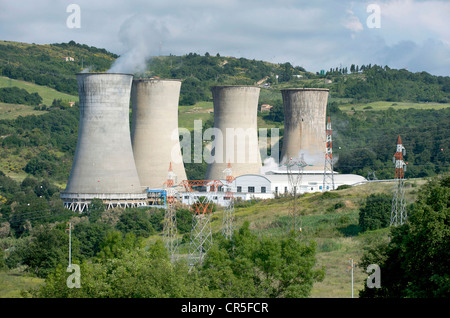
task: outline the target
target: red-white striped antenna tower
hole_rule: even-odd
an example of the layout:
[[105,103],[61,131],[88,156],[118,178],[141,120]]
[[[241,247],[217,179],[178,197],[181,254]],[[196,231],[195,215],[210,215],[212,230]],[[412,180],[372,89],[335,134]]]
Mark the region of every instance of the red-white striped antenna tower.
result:
[[231,163],[229,161],[227,168],[223,172],[225,176],[226,183],[224,185],[224,193],[225,191],[224,200],[224,211],[222,227],[222,233],[227,239],[231,239],[233,233],[234,213],[235,212],[234,205],[233,187],[233,183],[235,179],[232,175]]
[[172,169],[172,165],[170,162],[168,173],[168,177],[164,185],[166,197],[166,209],[164,217],[163,238],[164,242],[173,263],[175,259],[176,252],[178,247],[177,232],[176,212],[175,205],[178,193],[175,188],[176,180],[176,176]]
[[331,120],[328,116],[328,121],[326,127],[326,145],[325,160],[324,169],[323,184],[322,191],[335,190],[334,177],[334,169],[332,149],[332,137]]
[[404,185],[404,173],[406,170],[406,164],[403,157],[406,153],[405,147],[402,144],[401,138],[399,134],[397,143],[396,152],[393,157],[393,162],[395,166],[395,180],[394,193],[392,203],[390,224],[395,226],[399,225],[404,224],[407,218],[406,204],[404,194],[405,196]]

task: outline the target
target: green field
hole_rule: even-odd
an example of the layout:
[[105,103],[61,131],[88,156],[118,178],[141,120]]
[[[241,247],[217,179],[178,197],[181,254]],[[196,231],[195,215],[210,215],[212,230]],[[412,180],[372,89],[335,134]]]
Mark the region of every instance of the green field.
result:
[[9,87],[14,86],[25,89],[30,93],[37,93],[43,98],[42,104],[49,106],[52,104],[53,99],[60,99],[68,101],[78,101],[78,96],[69,95],[69,94],[62,93],[46,86],[43,86],[28,82],[17,80],[11,79],[6,77],[0,76],[0,87]]
[[4,119],[8,120],[17,118],[18,116],[39,115],[45,113],[42,111],[36,110],[35,111],[33,106],[16,104],[12,104],[2,103],[0,101],[0,119]]
[[0,271],[0,298],[21,298],[21,290],[28,290],[36,287],[43,283],[44,280],[39,278],[33,277],[21,271],[16,270],[14,271]]
[[410,108],[426,110],[427,109],[441,109],[445,108],[450,107],[450,104],[446,103],[423,103],[401,102],[376,101],[378,102],[347,104],[342,104],[338,107],[343,111],[351,111],[355,110],[357,111],[380,110],[385,110],[391,108],[398,110],[401,109],[410,109]]
[[204,102],[199,102],[192,106],[180,106],[179,109],[179,124],[178,124],[180,128],[185,128],[189,130],[194,130],[194,120],[201,120],[203,125],[207,120],[213,118],[213,102]]

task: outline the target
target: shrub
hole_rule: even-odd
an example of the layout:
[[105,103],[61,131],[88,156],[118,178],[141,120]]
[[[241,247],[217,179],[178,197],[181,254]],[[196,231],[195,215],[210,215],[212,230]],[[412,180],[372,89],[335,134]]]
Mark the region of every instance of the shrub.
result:
[[359,216],[359,225],[363,231],[380,229],[388,226],[390,222],[391,202],[392,199],[391,196],[383,193],[379,194],[372,194],[366,198],[364,206],[360,209]]

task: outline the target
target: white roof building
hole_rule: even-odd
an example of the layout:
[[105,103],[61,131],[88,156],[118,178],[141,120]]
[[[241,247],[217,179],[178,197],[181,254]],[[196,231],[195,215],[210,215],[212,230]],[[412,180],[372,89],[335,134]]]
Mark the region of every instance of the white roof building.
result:
[[[269,199],[273,198],[277,195],[292,192],[287,172],[282,170],[268,171],[265,175],[251,174],[242,175],[235,178],[231,186],[231,190],[234,198],[241,198],[242,200],[261,199]],[[220,180],[224,186],[219,186],[216,193],[211,193],[209,187],[205,190],[209,193],[201,192],[185,192],[181,193],[182,202],[189,205],[195,202],[196,198],[202,196],[209,195],[212,202],[222,206],[227,205],[228,199],[225,195],[226,191],[226,180]],[[296,190],[299,193],[323,192],[323,171],[304,171],[301,177],[301,181],[300,188]],[[335,189],[341,185],[358,185],[367,182],[367,179],[361,176],[352,174],[341,174],[334,172],[334,179]],[[325,189],[326,192],[331,189]]]

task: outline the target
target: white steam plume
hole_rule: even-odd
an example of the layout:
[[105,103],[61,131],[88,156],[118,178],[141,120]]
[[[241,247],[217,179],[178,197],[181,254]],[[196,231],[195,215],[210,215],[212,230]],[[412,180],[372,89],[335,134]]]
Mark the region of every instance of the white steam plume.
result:
[[260,173],[261,175],[265,175],[268,172],[272,171],[276,171],[280,170],[279,165],[273,157],[269,157],[264,160],[263,165],[260,169]]
[[163,21],[140,14],[137,14],[126,20],[122,25],[119,32],[119,38],[124,47],[128,48],[126,52],[117,59],[113,64],[108,73],[125,73],[132,74],[146,71],[148,60],[152,57],[158,55],[160,46],[164,39],[168,36],[168,30]]

